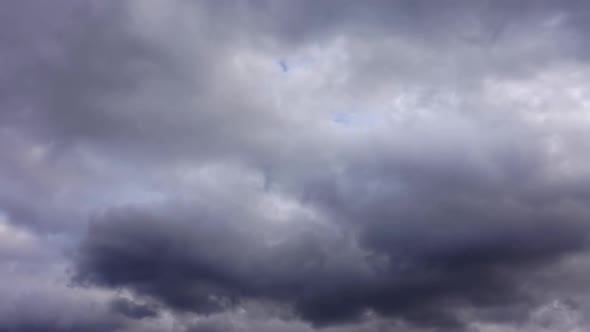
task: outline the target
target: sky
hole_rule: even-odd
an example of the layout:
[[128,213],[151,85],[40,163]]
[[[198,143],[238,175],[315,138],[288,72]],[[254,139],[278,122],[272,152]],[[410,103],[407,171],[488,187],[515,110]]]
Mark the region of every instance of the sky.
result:
[[582,0],[295,0],[52,0],[5,0],[0,15],[0,332],[517,332],[590,332],[590,71],[590,3]]

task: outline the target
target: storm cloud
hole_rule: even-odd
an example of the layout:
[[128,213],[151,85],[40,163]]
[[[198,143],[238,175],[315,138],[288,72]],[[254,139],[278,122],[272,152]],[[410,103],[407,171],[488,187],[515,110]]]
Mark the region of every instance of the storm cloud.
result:
[[588,41],[590,6],[583,1],[460,1],[307,1],[55,1],[6,1],[0,20],[0,269],[0,332],[57,331],[282,331],[286,332],[411,331],[487,332],[500,331],[585,331],[590,305],[588,298],[590,214],[590,141]]

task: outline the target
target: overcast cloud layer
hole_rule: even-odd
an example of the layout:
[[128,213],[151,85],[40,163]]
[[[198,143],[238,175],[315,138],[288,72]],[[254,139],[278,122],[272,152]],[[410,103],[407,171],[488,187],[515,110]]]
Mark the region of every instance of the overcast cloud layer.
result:
[[78,1],[7,0],[0,11],[0,271],[0,332],[67,331],[111,332],[160,331],[183,332],[511,332],[590,332],[590,117],[590,2],[579,0],[432,1],[378,0]]

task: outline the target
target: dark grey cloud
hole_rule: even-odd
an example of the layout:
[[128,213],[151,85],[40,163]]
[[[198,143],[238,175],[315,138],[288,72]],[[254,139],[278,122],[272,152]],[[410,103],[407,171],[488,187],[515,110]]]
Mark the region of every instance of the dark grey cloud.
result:
[[[85,250],[81,251],[78,280],[111,286],[126,285],[163,300],[173,307],[183,310],[194,310],[205,313],[216,312],[230,307],[243,297],[263,298],[267,297],[288,300],[303,289],[305,283],[314,280],[318,269],[336,278],[338,273],[349,274],[349,278],[362,278],[360,267],[348,261],[357,257],[326,257],[330,246],[337,247],[342,245],[329,234],[317,234],[322,229],[293,229],[293,237],[269,247],[262,230],[255,228],[256,224],[246,212],[237,210],[235,215],[217,215],[215,210],[207,212],[210,208],[204,207],[201,209],[190,209],[179,215],[163,215],[159,212],[149,212],[129,210],[113,211],[104,216],[106,221],[98,220],[91,226],[92,234],[84,244]],[[126,235],[137,237],[133,242],[137,248],[128,252]],[[103,250],[114,251],[123,261],[114,260],[108,255],[103,256]],[[334,271],[323,271],[323,265],[328,263],[334,267]],[[112,237],[113,227],[122,229],[115,232],[121,236]],[[347,254],[348,248],[341,248],[342,255]],[[171,208],[178,212],[182,207]],[[322,242],[315,239],[321,235]],[[355,282],[342,279],[344,283]],[[152,263],[159,267],[152,269]],[[162,256],[157,254],[163,249]],[[144,231],[138,231],[139,225]]]
[[[358,175],[346,178],[358,186],[351,191],[352,197],[337,197],[348,201],[332,206],[335,219],[346,216],[350,219],[342,226],[352,233],[353,241],[343,235],[334,239],[323,232],[303,236],[295,235],[279,244],[269,245],[254,233],[259,231],[246,214],[234,221],[222,210],[204,215],[198,204],[184,213],[168,208],[173,213],[145,212],[128,209],[107,213],[93,224],[80,252],[77,280],[112,287],[127,287],[161,300],[178,309],[207,313],[228,310],[246,299],[268,299],[291,304],[303,318],[319,325],[361,319],[366,310],[373,310],[382,315],[397,317],[428,326],[461,326],[458,311],[527,305],[534,307],[541,298],[524,284],[535,271],[549,267],[566,254],[578,252],[586,247],[588,231],[585,221],[587,211],[573,208],[563,209],[558,201],[544,201],[545,208],[526,200],[535,198],[527,196],[505,201],[510,192],[484,193],[467,189],[459,184],[440,193],[420,188],[420,183],[431,184],[451,175],[422,172],[406,197],[389,193],[363,193],[361,185],[370,182]],[[374,195],[367,203],[358,200],[359,194]],[[252,230],[243,229],[239,223],[254,225]],[[322,197],[314,197],[311,202],[322,202]],[[387,177],[379,175],[380,182]]]
[[8,1],[0,16],[0,269],[12,287],[0,286],[0,331],[70,330],[109,331],[347,331],[537,331],[582,329],[589,304],[587,297],[589,211],[588,138],[588,4],[583,1],[332,1],[89,1]]

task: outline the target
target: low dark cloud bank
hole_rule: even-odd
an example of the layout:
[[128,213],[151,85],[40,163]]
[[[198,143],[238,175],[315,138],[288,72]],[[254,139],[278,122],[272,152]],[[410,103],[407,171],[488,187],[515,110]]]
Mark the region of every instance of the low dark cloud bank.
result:
[[[207,314],[227,310],[246,300],[271,300],[291,304],[302,318],[320,326],[361,319],[368,309],[384,316],[400,317],[418,325],[437,326],[461,326],[460,310],[510,310],[521,305],[532,306],[546,300],[539,290],[527,284],[536,271],[549,267],[565,255],[585,250],[587,243],[586,209],[551,200],[540,205],[530,201],[535,197],[503,198],[515,194],[510,191],[482,194],[462,188],[449,188],[440,193],[430,191],[401,195],[373,193],[371,200],[349,211],[344,206],[359,204],[357,195],[338,197],[351,200],[339,206],[324,206],[338,224],[336,229],[309,229],[288,235],[278,244],[266,244],[257,227],[265,227],[250,221],[247,213],[229,216],[231,198],[227,208],[206,214],[196,201],[188,208],[175,207],[144,211],[139,207],[110,211],[92,223],[78,260],[78,280],[109,287],[124,287],[160,300],[175,309]],[[351,220],[339,220],[343,211]],[[437,179],[422,179],[430,183]]]
[[590,6],[584,1],[332,1],[68,1],[7,0],[0,15],[0,270],[0,332],[62,331],[285,332],[409,331],[413,332],[586,331],[590,309],[588,298],[590,214],[590,137],[588,41]]

